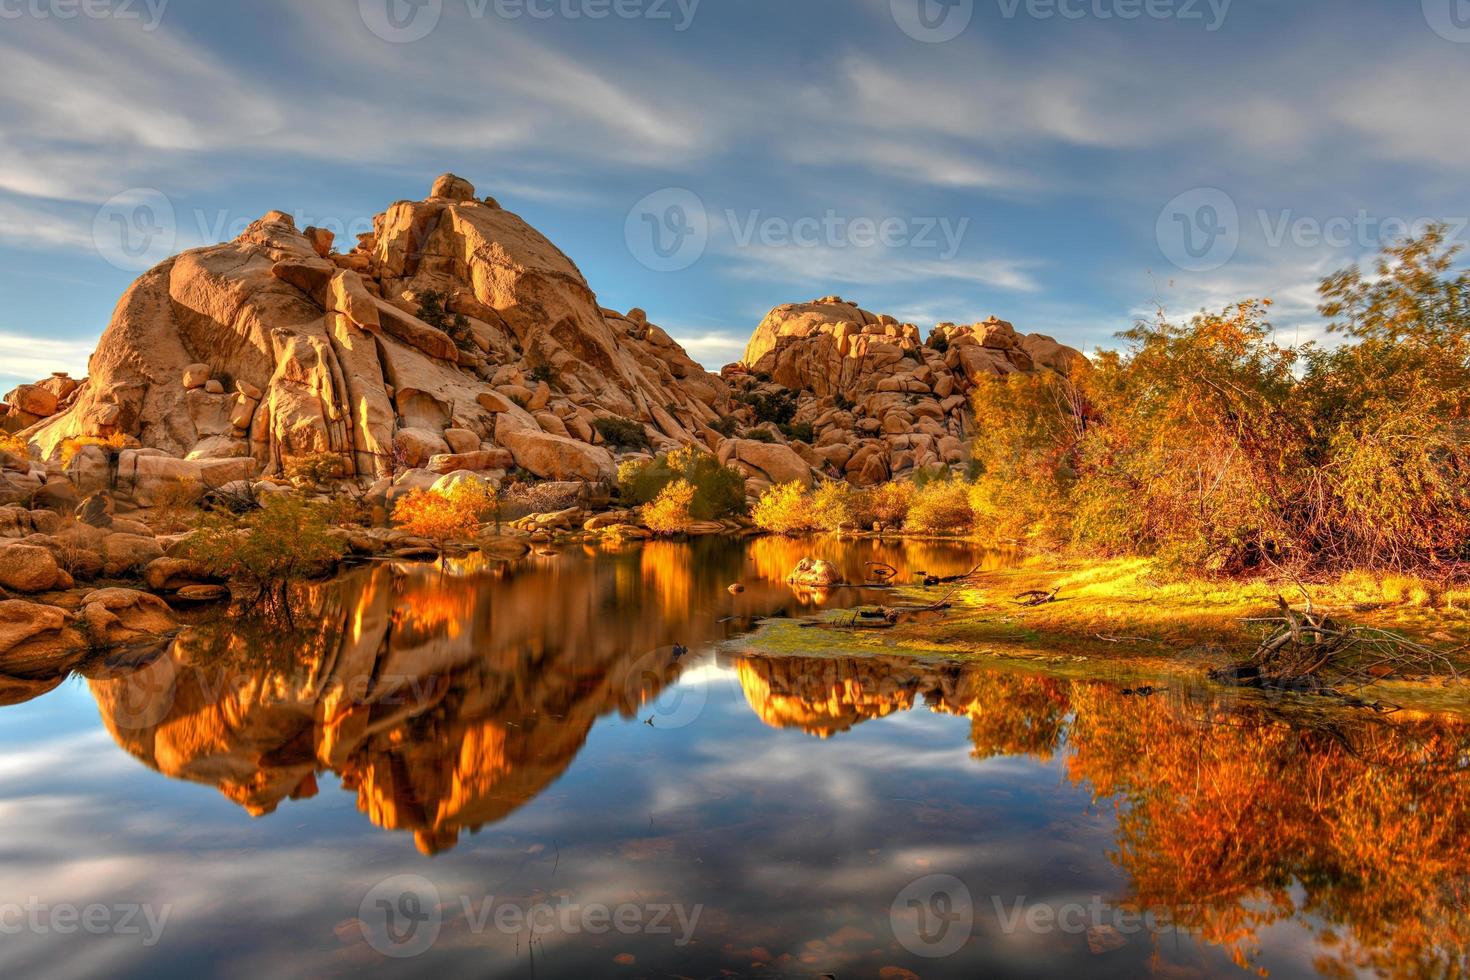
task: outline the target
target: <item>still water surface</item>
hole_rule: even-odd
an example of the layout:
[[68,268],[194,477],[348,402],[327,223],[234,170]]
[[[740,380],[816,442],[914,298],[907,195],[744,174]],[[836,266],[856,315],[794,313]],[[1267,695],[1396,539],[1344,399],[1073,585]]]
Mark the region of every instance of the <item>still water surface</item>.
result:
[[0,717],[0,969],[9,977],[831,977],[1463,975],[1470,938],[1470,727],[1440,717],[1320,715],[1181,686],[1144,698],[1106,681],[1068,681],[970,663],[914,661],[897,655],[844,656],[817,630],[809,656],[761,656],[743,638],[765,616],[808,616],[861,595],[797,596],[780,582],[798,559],[815,550],[860,578],[868,560],[946,576],[1003,556],[921,544],[709,541],[453,566],[372,566],[314,591],[296,626],[205,623],[166,647],[50,682],[5,685]]

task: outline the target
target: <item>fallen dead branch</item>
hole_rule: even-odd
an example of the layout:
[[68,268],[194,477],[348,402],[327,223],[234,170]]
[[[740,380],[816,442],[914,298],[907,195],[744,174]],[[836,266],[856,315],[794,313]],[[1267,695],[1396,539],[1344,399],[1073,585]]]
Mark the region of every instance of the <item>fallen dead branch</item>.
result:
[[982,570],[982,565],[978,564],[963,574],[951,576],[935,576],[924,573],[916,573],[922,576],[924,586],[931,587],[936,585],[951,584],[968,581]]
[[898,569],[890,564],[882,562],[867,562],[866,566],[871,569],[869,576],[870,582],[885,584],[890,583],[898,574]]
[[1277,597],[1281,615],[1244,620],[1268,631],[1253,654],[1245,661],[1209,672],[1211,679],[1234,686],[1292,691],[1345,698],[1362,706],[1384,708],[1384,704],[1361,702],[1345,693],[1383,680],[1427,674],[1460,678],[1456,666],[1448,654],[1382,629],[1343,624],[1315,610],[1308,595],[1305,611],[1294,610],[1283,598]]
[[1022,593],[1012,598],[1014,603],[1025,607],[1035,607],[1055,602],[1060,589],[1056,588],[1049,592],[1041,590],[1034,590]]
[[951,598],[956,590],[952,590],[937,602],[926,605],[889,607],[854,610],[852,617],[846,621],[819,620],[801,624],[802,628],[851,629],[887,629],[906,624],[942,618],[944,612],[952,608]]

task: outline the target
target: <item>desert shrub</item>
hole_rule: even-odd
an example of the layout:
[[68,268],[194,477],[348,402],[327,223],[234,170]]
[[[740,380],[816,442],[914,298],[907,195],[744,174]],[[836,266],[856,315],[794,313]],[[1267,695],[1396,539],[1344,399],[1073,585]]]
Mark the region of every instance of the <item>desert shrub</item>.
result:
[[746,429],[742,434],[742,438],[749,441],[753,441],[770,444],[774,444],[778,441],[775,435],[766,429],[760,428]]
[[915,485],[906,481],[893,481],[862,491],[855,495],[852,504],[855,521],[862,527],[882,530],[902,527],[907,517],[915,495]]
[[741,398],[752,410],[757,423],[772,423],[778,426],[790,423],[798,410],[796,393],[783,389],[778,391],[766,393],[762,392],[747,394]]
[[947,336],[936,332],[929,337],[928,346],[932,349],[942,354],[947,352],[950,346],[949,340]]
[[419,299],[418,318],[448,334],[461,351],[474,354],[480,353],[480,349],[476,341],[469,321],[461,314],[451,314],[446,307],[448,296],[438,291],[430,290],[423,293]]
[[82,448],[89,446],[98,446],[112,454],[136,444],[131,438],[121,433],[116,433],[108,437],[90,436],[81,436],[63,440],[60,449],[60,460],[63,467],[68,466]]
[[203,500],[206,489],[199,481],[177,478],[167,482],[153,494],[155,524],[161,529],[177,531],[189,526]]
[[29,458],[29,446],[25,439],[0,430],[0,453],[9,453],[24,458]]
[[722,465],[713,455],[697,447],[691,446],[647,460],[629,460],[620,466],[618,476],[620,496],[626,505],[641,506],[653,502],[665,487],[677,481],[687,481],[696,489],[689,507],[694,520],[715,520],[745,511],[745,477],[739,470]]
[[710,427],[722,435],[728,438],[733,436],[739,428],[739,420],[734,416],[725,416],[710,424]]
[[933,480],[915,492],[905,525],[908,530],[929,534],[967,534],[973,529],[974,516],[970,500],[970,486],[958,480]]
[[201,500],[202,507],[213,510],[217,509],[238,515],[260,508],[258,485],[253,479],[230,482],[220,487],[207,488]]
[[696,496],[696,487],[687,480],[678,479],[663,487],[654,500],[643,508],[642,517],[643,524],[655,534],[672,535],[686,531],[694,520],[691,514],[692,505]]
[[493,515],[496,504],[496,496],[489,486],[474,480],[462,480],[445,492],[418,489],[411,492],[396,503],[392,514],[394,522],[412,534],[430,539],[442,552],[447,541],[473,538],[481,525]]
[[1051,549],[1072,543],[1071,493],[1088,412],[1077,383],[1049,372],[982,379],[971,396],[977,417],[985,419],[972,446],[967,476],[972,484],[970,498],[977,533],[989,538],[1026,542]]
[[811,423],[791,423],[780,426],[782,433],[789,439],[810,444],[814,441],[814,430]]
[[324,519],[332,526],[337,527],[354,525],[365,526],[372,524],[372,511],[364,493],[347,490],[343,490],[330,495],[328,499],[321,503]]
[[752,511],[752,519],[758,527],[777,534],[797,534],[815,529],[816,525],[806,488],[800,481],[774,485],[762,494]]
[[1442,228],[1388,248],[1370,275],[1355,268],[1331,276],[1320,285],[1321,311],[1347,342],[1333,347],[1284,347],[1275,343],[1268,302],[1246,301],[1179,325],[1160,317],[1122,334],[1126,349],[1101,355],[1068,382],[1045,375],[988,382],[976,388],[976,413],[986,420],[973,451],[984,470],[970,496],[980,530],[1066,544],[1094,552],[1151,556],[1189,571],[1237,574],[1272,568],[1337,571],[1355,567],[1416,571],[1470,559],[1470,273],[1453,271],[1454,256]]
[[856,495],[850,484],[842,481],[830,481],[822,483],[811,492],[807,504],[813,526],[824,531],[837,531],[853,525],[856,519],[854,503]]
[[504,493],[506,502],[527,513],[550,513],[582,505],[587,493],[583,485],[565,482],[546,483],[536,482],[530,474],[523,471],[515,474]]
[[284,462],[284,475],[295,486],[306,489],[316,489],[332,481],[343,479],[346,474],[346,462],[340,454],[329,452],[313,452],[290,457]]
[[185,555],[204,564],[214,574],[256,586],[262,596],[274,591],[283,597],[288,586],[297,579],[330,571],[343,554],[344,545],[330,534],[323,508],[294,494],[275,494],[266,499],[261,507],[239,516],[222,510],[205,515],[200,527],[184,542]]
[[593,424],[595,429],[607,444],[625,449],[646,450],[650,448],[650,442],[646,429],[641,423],[624,418],[610,416],[596,419]]
[[1331,322],[1330,329],[1352,341],[1330,350],[1310,350],[1300,392],[1308,403],[1312,421],[1308,465],[1321,461],[1310,473],[1306,498],[1315,504],[1310,531],[1316,548],[1335,562],[1401,568],[1460,561],[1470,556],[1470,441],[1465,422],[1470,410],[1470,272],[1451,271],[1460,248],[1446,246],[1445,227],[1386,250],[1370,276],[1353,267],[1323,281],[1321,311]]

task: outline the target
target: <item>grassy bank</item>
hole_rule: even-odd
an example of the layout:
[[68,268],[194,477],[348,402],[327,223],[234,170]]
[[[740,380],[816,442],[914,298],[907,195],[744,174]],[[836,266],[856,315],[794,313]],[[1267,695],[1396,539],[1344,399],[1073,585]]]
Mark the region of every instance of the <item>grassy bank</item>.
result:
[[[953,607],[942,616],[885,629],[847,629],[852,612],[831,612],[815,628],[788,621],[772,623],[744,643],[755,652],[828,656],[907,655],[929,659],[989,660],[999,665],[1026,664],[1052,673],[1120,678],[1201,677],[1206,670],[1244,659],[1259,643],[1261,631],[1244,620],[1278,614],[1278,595],[1302,608],[1306,601],[1296,583],[1264,580],[1232,581],[1164,577],[1145,559],[1090,561],[1034,558],[1019,567],[982,572],[965,585],[899,589],[893,594],[892,605],[922,605],[948,596]],[[1470,646],[1470,586],[1446,587],[1420,579],[1353,573],[1333,581],[1304,584],[1315,608],[1346,624],[1389,630],[1442,651]],[[1446,685],[1436,677],[1375,684],[1382,696],[1399,703],[1465,702],[1469,696],[1463,684]],[[1018,605],[1013,597],[1032,591],[1056,592],[1056,601],[1030,608]],[[1470,657],[1463,649],[1452,658],[1470,673]]]

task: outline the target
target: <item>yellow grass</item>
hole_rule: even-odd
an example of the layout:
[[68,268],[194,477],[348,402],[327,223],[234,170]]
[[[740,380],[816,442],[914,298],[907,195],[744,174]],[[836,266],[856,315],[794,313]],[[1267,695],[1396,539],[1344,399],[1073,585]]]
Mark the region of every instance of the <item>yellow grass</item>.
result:
[[[1330,582],[1297,583],[1290,580],[1217,580],[1163,575],[1146,559],[1121,559],[1086,562],[1037,559],[1018,568],[985,573],[975,587],[965,589],[955,597],[965,608],[954,622],[1003,618],[1033,631],[1077,638],[1139,636],[1168,643],[1228,642],[1248,639],[1252,633],[1243,618],[1273,614],[1279,596],[1298,607],[1305,606],[1307,594],[1316,608],[1351,623],[1405,632],[1430,642],[1460,644],[1470,640],[1470,588],[1399,575],[1354,572]],[[1018,607],[1011,598],[1025,591],[1058,589],[1057,602],[1034,608]]]

